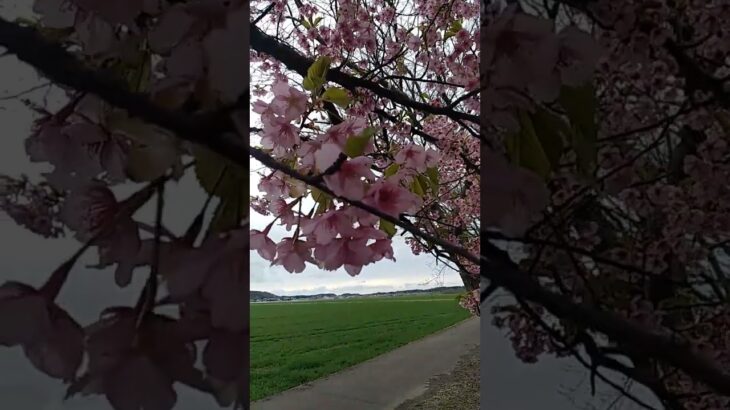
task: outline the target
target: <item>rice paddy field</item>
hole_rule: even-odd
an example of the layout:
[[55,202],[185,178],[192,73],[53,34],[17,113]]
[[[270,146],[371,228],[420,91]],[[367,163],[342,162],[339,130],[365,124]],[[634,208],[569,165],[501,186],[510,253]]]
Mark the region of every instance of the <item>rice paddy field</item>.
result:
[[368,297],[332,300],[291,302],[251,303],[251,400],[255,401],[333,373],[380,355],[457,323],[469,317],[469,313],[458,305],[456,293],[390,297]]

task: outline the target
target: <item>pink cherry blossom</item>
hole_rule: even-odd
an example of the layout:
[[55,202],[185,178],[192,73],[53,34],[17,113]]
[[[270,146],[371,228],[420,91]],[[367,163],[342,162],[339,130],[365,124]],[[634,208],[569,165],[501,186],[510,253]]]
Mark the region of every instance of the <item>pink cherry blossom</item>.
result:
[[351,217],[347,215],[343,212],[338,210],[332,210],[327,212],[320,217],[303,223],[301,231],[303,235],[311,236],[317,244],[323,245],[327,244],[333,240],[339,235],[343,237],[349,237],[353,232],[353,223]]
[[0,330],[0,344],[7,346],[30,343],[44,338],[51,329],[51,320],[46,300],[31,287],[15,282],[7,282],[0,286]]
[[408,48],[413,51],[417,51],[420,47],[421,43],[421,39],[417,36],[413,35],[410,35],[406,43]]
[[328,168],[335,163],[339,156],[342,152],[340,147],[336,144],[332,143],[325,143],[320,146],[320,148],[313,153],[315,167],[322,172]]
[[112,263],[118,263],[115,275],[117,284],[124,287],[130,283],[132,272],[135,267],[135,258],[141,247],[138,225],[128,216],[119,216],[121,209],[113,194],[108,188],[95,184],[91,184],[72,191],[64,203],[61,213],[62,221],[70,228],[75,231],[78,239],[85,242],[96,235],[101,234],[97,242],[100,255],[100,265],[106,266]]
[[370,168],[372,164],[372,159],[365,157],[359,157],[345,161],[334,174],[325,176],[324,180],[329,188],[337,195],[350,199],[359,200],[364,197],[366,189],[361,179],[372,181],[376,179],[374,174]]
[[265,148],[277,150],[284,150],[293,147],[300,142],[299,131],[298,127],[281,117],[274,117],[271,122],[265,124],[264,133],[261,142],[263,147]]
[[268,237],[267,233],[258,230],[252,229],[250,232],[251,237],[250,241],[251,245],[251,250],[256,250],[262,258],[263,258],[272,262],[276,254],[276,244]]
[[306,94],[292,87],[285,82],[277,82],[272,88],[275,97],[271,104],[273,106],[278,110],[276,111],[283,113],[283,121],[291,121],[302,115],[306,109],[308,98]]
[[485,225],[498,226],[506,235],[517,236],[523,234],[537,215],[541,211],[548,205],[549,193],[537,175],[524,169],[518,168],[504,162],[504,160],[491,153],[484,155],[489,161],[482,165],[488,168],[485,180],[482,181],[482,201],[486,209],[482,221]]
[[396,261],[393,250],[392,245],[392,241],[389,239],[378,239],[373,243],[367,246],[372,252],[373,258],[373,262],[376,262],[383,258],[391,259],[392,261]]
[[[415,144],[409,144],[398,152],[395,157],[396,163],[402,164],[419,172],[424,172],[427,167],[427,161],[428,157],[427,152],[423,147]],[[432,157],[430,163],[434,163]]]
[[304,241],[298,240],[291,238],[284,238],[277,246],[277,257],[273,260],[272,265],[282,265],[289,273],[300,273],[304,271],[306,261],[312,262],[311,251],[306,245]]
[[394,217],[398,217],[402,213],[412,210],[423,201],[414,194],[402,187],[388,181],[381,181],[372,185],[363,201],[367,204],[372,206]]
[[338,238],[329,242],[325,245],[316,246],[314,254],[317,259],[322,261],[322,267],[327,270],[335,270],[343,266],[349,275],[354,276],[359,274],[363,266],[369,263],[372,257],[372,252],[370,248],[366,247],[367,239],[361,238]]

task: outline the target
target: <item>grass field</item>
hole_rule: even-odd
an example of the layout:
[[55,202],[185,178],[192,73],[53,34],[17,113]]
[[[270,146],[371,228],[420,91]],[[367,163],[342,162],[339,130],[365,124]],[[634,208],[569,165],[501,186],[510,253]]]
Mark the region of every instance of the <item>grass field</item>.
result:
[[469,313],[458,305],[455,294],[437,294],[431,295],[368,298],[307,302],[259,303],[251,304],[251,396],[254,401],[335,372],[377,356],[454,324],[468,317]]

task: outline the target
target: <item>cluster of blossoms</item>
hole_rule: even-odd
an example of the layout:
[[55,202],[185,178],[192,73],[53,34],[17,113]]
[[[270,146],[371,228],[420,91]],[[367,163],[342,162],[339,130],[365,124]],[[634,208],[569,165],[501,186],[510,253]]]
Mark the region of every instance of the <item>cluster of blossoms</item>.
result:
[[16,223],[35,233],[47,238],[60,236],[62,232],[61,224],[58,219],[58,206],[61,200],[55,192],[48,186],[44,184],[33,184],[25,178],[19,180],[0,174],[0,209],[13,219]]
[[[350,204],[355,200],[460,246],[478,253],[479,171],[479,141],[462,125],[442,115],[422,115],[363,88],[345,90],[322,83],[319,89],[300,88],[301,80],[288,78],[276,58],[252,51],[252,61],[262,69],[256,86],[259,96],[271,95],[268,101],[260,99],[253,102],[253,111],[258,114],[262,127],[259,133],[261,147],[276,158],[306,175],[322,175],[322,184],[334,194],[334,198],[274,170],[263,174],[258,187],[262,195],[251,200],[254,211],[275,218],[269,225],[251,231],[251,246],[260,256],[293,272],[303,272],[307,262],[327,270],[343,268],[351,275],[360,274],[362,267],[385,258],[395,260],[390,238],[398,231],[391,223]],[[457,101],[453,108],[470,113],[479,113],[478,78],[479,71],[478,2],[455,1],[448,5],[433,1],[403,4],[339,1],[336,10],[317,2],[285,10],[274,9],[268,17],[267,33],[279,37],[290,32],[297,41],[297,51],[317,62],[326,58],[331,66],[358,77],[374,66],[372,81],[396,90],[408,98],[440,108],[446,104],[438,95]],[[478,267],[460,257],[452,257],[473,290],[477,282]],[[435,250],[425,242],[411,236],[407,240],[415,252]],[[269,233],[277,222],[291,234],[275,242]],[[419,23],[405,16],[412,7],[419,9]],[[291,26],[272,24],[283,20],[282,15],[295,22]],[[387,22],[393,30],[377,30],[380,23]],[[339,101],[327,98],[332,89],[338,92]]]
[[[399,170],[388,177],[378,176],[373,172],[373,160],[367,155],[375,151],[374,142],[369,139],[364,145],[361,155],[354,155],[340,164],[334,165],[347,149],[348,141],[368,131],[366,118],[360,117],[349,117],[320,134],[309,136],[303,142],[299,129],[291,122],[301,118],[307,109],[308,96],[285,82],[277,82],[272,88],[274,99],[269,103],[259,100],[254,103],[254,111],[260,114],[263,125],[260,145],[270,150],[274,157],[282,159],[296,158],[301,172],[322,173],[334,166],[336,171],[323,177],[324,183],[336,196],[364,203],[396,218],[403,213],[413,214],[424,200],[406,188],[419,174],[436,165],[438,159],[436,151],[414,144],[405,145],[393,158]],[[294,209],[307,193],[306,188],[276,170],[262,178],[258,187],[270,204],[268,210],[276,219],[264,229],[251,231],[251,249],[257,250],[262,257],[282,266],[290,272],[302,272],[307,261],[327,270],[335,270],[343,266],[350,275],[357,275],[365,265],[385,258],[394,259],[390,238],[383,229],[375,229],[381,218],[355,207],[345,204],[338,206],[322,192],[316,193],[317,197],[311,211],[304,213]],[[276,244],[266,235],[277,219],[289,229],[297,226],[295,234]]]
[[[175,382],[212,393],[220,404],[245,401],[247,355],[244,351],[248,318],[248,249],[292,272],[302,272],[306,263],[357,275],[366,264],[394,258],[391,239],[398,229],[392,224],[349,203],[355,201],[476,252],[478,248],[478,143],[474,135],[475,121],[463,125],[446,115],[430,115],[427,107],[444,108],[463,116],[478,114],[479,2],[458,0],[446,6],[437,1],[403,3],[338,1],[333,11],[331,5],[230,0],[160,1],[35,0],[38,23],[23,22],[77,56],[89,68],[102,70],[163,108],[193,115],[237,106],[249,86],[253,96],[274,98],[253,103],[261,122],[260,145],[272,158],[320,181],[334,197],[274,170],[263,175],[259,188],[263,195],[241,206],[249,173],[208,150],[179,141],[173,134],[110,105],[90,93],[67,91],[69,103],[51,114],[43,108],[25,147],[31,161],[49,163],[53,168],[38,185],[3,177],[1,208],[22,225],[44,236],[58,236],[65,227],[82,243],[91,243],[99,256],[98,268],[113,267],[115,283],[124,288],[142,268],[151,267],[150,278],[136,305],[105,308],[97,322],[82,327],[55,301],[79,255],[60,266],[39,289],[11,281],[0,287],[0,344],[23,347],[31,363],[49,376],[67,381],[70,394],[103,394],[115,408],[172,408],[176,401]],[[202,224],[209,200],[182,236],[171,233],[158,218],[152,226],[136,217],[136,210],[155,197],[158,184],[180,179],[191,166],[202,188],[218,202],[209,225]],[[253,47],[248,56],[240,40],[248,36],[247,16],[264,36],[276,28],[295,34],[273,33],[273,41],[299,40],[296,58],[329,59],[328,66],[392,92],[387,98],[369,87],[338,88],[324,81],[308,86],[290,78],[290,64],[271,57],[271,49]],[[272,215],[293,234],[275,243],[268,237],[272,225],[249,231],[246,217],[249,205],[254,211]],[[163,303],[177,308],[177,313],[162,315],[149,292],[159,279]],[[479,268],[453,256],[466,283],[474,283]],[[116,188],[130,182],[151,184],[124,199]],[[413,248],[439,253],[438,249],[413,236]],[[249,58],[262,75],[248,82]],[[467,308],[475,307],[475,293],[471,291]],[[249,133],[245,125],[236,124],[240,134]],[[394,29],[381,31],[383,21]],[[409,15],[419,9],[416,23]],[[404,96],[411,104],[399,105]]]

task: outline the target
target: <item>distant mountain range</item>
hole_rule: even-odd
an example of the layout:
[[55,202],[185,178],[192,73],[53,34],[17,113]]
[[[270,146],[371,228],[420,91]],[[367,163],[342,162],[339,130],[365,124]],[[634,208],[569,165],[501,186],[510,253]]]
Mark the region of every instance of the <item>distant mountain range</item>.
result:
[[428,289],[418,289],[398,291],[388,292],[379,292],[370,294],[346,293],[338,295],[333,293],[328,293],[311,295],[280,296],[269,292],[261,291],[250,291],[250,301],[256,302],[275,301],[303,300],[310,299],[314,300],[321,299],[332,299],[358,297],[394,296],[415,294],[419,294],[460,292],[465,289],[461,286],[452,286],[450,287],[439,287]]

